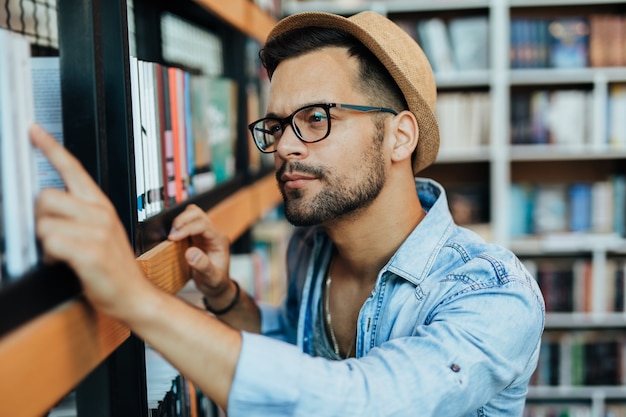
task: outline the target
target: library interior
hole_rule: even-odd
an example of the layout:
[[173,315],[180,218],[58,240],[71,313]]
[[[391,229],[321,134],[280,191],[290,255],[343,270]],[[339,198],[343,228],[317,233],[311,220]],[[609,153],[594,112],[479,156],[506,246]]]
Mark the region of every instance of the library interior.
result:
[[112,203],[125,230],[139,268],[155,286],[204,311],[208,307],[184,256],[191,242],[167,239],[173,222],[191,203],[199,206],[230,241],[230,273],[239,288],[258,302],[279,307],[288,293],[287,254],[294,227],[286,220],[282,194],[276,184],[274,154],[258,152],[247,125],[266,116],[271,82],[258,54],[275,25],[282,19],[303,12],[326,12],[347,17],[369,10],[388,17],[418,43],[428,59],[436,82],[437,98],[435,112],[441,142],[435,162],[418,173],[443,185],[453,222],[514,253],[537,282],[545,305],[545,322],[536,364],[525,398],[523,417],[626,417],[626,17],[626,1],[604,0],[185,0],[0,0],[0,375],[0,417],[83,417],[100,416],[219,417],[227,414],[157,351],[123,324],[93,308],[83,294],[80,281],[68,264],[45,262],[35,231],[35,201],[42,188],[66,188],[63,180],[41,151],[34,149],[27,134],[34,120],[75,156]]

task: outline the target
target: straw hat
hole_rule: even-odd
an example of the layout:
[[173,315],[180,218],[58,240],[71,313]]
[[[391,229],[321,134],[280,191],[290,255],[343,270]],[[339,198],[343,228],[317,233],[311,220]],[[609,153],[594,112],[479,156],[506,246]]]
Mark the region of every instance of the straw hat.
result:
[[431,66],[419,45],[404,30],[387,18],[375,12],[367,11],[359,13],[348,18],[326,12],[305,12],[292,15],[280,20],[269,34],[268,40],[292,30],[307,27],[319,27],[340,29],[356,37],[381,61],[402,91],[410,111],[416,116],[419,128],[419,141],[413,156],[413,171],[415,175],[435,161],[439,146],[439,129],[434,113],[436,98],[436,86]]

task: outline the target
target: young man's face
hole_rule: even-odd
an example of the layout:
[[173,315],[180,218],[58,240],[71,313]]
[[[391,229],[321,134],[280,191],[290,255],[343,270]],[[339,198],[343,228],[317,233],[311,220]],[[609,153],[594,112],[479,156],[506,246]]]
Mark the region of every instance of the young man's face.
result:
[[[365,208],[378,196],[385,183],[387,166],[383,143],[383,129],[377,128],[374,122],[377,116],[343,109],[331,108],[331,131],[326,139],[313,143],[303,143],[296,135],[291,126],[285,127],[285,131],[278,143],[275,158],[277,178],[284,200],[286,217],[294,225],[326,224],[330,221],[347,218]],[[272,78],[268,113],[280,117],[286,117],[300,107],[316,103],[338,103],[377,106],[381,103],[372,103],[356,88],[358,63],[356,59],[349,56],[344,48],[331,47],[286,60],[279,65]]]

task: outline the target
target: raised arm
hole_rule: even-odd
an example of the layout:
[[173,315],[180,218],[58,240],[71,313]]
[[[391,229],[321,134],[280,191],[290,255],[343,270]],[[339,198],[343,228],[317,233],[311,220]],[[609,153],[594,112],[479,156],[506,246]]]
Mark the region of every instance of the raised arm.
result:
[[241,334],[208,314],[160,290],[145,278],[136,261],[125,232],[113,206],[77,160],[52,137],[36,124],[30,131],[32,140],[59,172],[66,185],[67,191],[52,189],[42,190],[36,206],[37,233],[42,245],[46,262],[66,262],[78,275],[85,295],[95,308],[127,325],[133,332],[149,343],[220,406],[226,407],[241,347]]

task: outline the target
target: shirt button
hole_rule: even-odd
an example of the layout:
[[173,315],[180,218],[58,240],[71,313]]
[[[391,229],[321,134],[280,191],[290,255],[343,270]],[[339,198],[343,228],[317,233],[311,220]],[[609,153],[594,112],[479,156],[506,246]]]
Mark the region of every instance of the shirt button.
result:
[[450,369],[454,372],[459,372],[461,369],[459,365],[457,364],[452,364],[450,367]]

